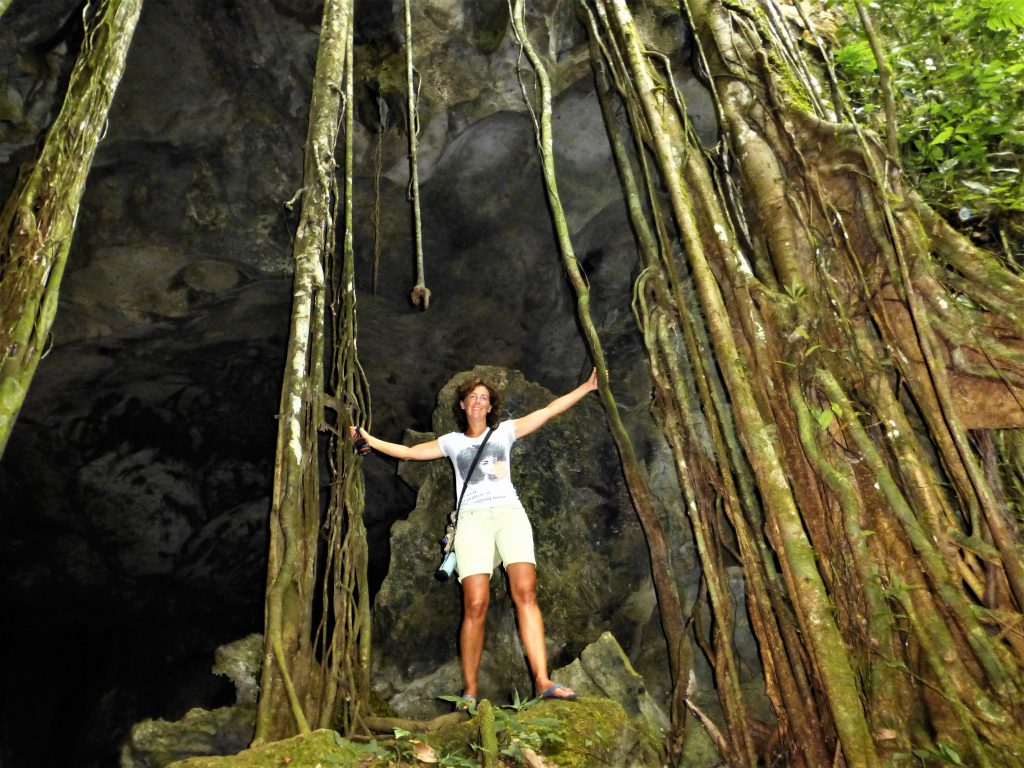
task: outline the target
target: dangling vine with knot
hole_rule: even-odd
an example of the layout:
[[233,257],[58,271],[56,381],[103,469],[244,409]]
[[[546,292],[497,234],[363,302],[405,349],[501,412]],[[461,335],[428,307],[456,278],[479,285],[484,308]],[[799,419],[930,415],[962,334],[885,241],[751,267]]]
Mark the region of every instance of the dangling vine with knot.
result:
[[414,242],[416,265],[416,282],[410,294],[413,305],[425,311],[429,309],[431,293],[425,282],[418,172],[418,134],[420,129],[418,106],[418,90],[415,86],[415,73],[413,59],[412,26],[410,0],[405,0],[406,72],[407,104],[407,128],[408,132],[410,177],[408,191],[408,197],[412,205]]

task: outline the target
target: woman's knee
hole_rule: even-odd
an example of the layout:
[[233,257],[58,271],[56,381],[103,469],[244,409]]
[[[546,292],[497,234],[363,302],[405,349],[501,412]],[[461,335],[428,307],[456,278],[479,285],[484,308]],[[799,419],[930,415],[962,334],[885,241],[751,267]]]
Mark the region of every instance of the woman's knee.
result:
[[487,612],[489,603],[489,581],[484,578],[480,584],[476,575],[468,578],[463,582],[463,596],[464,618],[475,620],[484,618]]
[[464,599],[464,617],[468,619],[475,620],[483,619],[486,615],[489,604],[489,597],[486,595],[480,597],[475,596]]
[[535,567],[530,563],[513,563],[507,567],[511,597],[517,608],[536,604],[536,574]]
[[523,587],[521,588],[512,590],[512,601],[517,608],[525,608],[533,605],[537,605],[537,590],[531,587]]
[[528,582],[519,584],[512,583],[510,586],[511,596],[514,604],[520,608],[536,605],[537,601],[536,596],[536,586],[533,580]]

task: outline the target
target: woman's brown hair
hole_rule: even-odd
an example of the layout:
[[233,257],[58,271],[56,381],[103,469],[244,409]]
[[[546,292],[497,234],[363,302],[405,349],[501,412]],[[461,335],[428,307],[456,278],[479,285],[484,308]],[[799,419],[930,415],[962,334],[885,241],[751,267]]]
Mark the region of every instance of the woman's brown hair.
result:
[[473,377],[460,384],[456,391],[456,398],[453,404],[453,412],[457,424],[463,432],[469,427],[465,412],[461,406],[462,401],[478,386],[484,386],[488,392],[491,408],[487,415],[486,421],[488,426],[493,429],[497,427],[500,421],[499,414],[501,402],[501,396],[490,382],[479,377]]

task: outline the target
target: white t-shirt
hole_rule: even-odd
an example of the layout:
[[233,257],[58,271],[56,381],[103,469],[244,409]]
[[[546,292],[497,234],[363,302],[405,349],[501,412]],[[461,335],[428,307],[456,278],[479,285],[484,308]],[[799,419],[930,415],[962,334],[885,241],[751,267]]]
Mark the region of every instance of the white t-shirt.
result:
[[[484,448],[464,496],[461,510],[505,506],[522,507],[511,481],[510,451],[515,439],[513,420],[505,420],[496,428]],[[486,433],[472,439],[461,433],[454,432],[439,436],[438,442],[444,455],[450,459],[455,470],[456,486],[456,503],[462,491],[466,474]]]

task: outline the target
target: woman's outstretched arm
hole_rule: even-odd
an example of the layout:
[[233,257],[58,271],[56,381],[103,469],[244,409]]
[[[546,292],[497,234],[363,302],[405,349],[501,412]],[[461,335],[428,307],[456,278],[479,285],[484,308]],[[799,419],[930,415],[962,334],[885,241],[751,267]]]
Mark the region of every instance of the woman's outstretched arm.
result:
[[[364,429],[359,428],[357,433],[365,439],[372,449],[389,456],[403,460],[431,460],[441,458],[444,456],[437,439],[411,446],[407,446],[382,440],[373,436]],[[357,429],[356,427],[350,427],[350,434],[354,440]]]
[[553,417],[569,409],[587,394],[598,389],[596,368],[594,369],[587,381],[568,393],[554,400],[546,406],[513,421],[516,439],[524,437],[542,426]]

